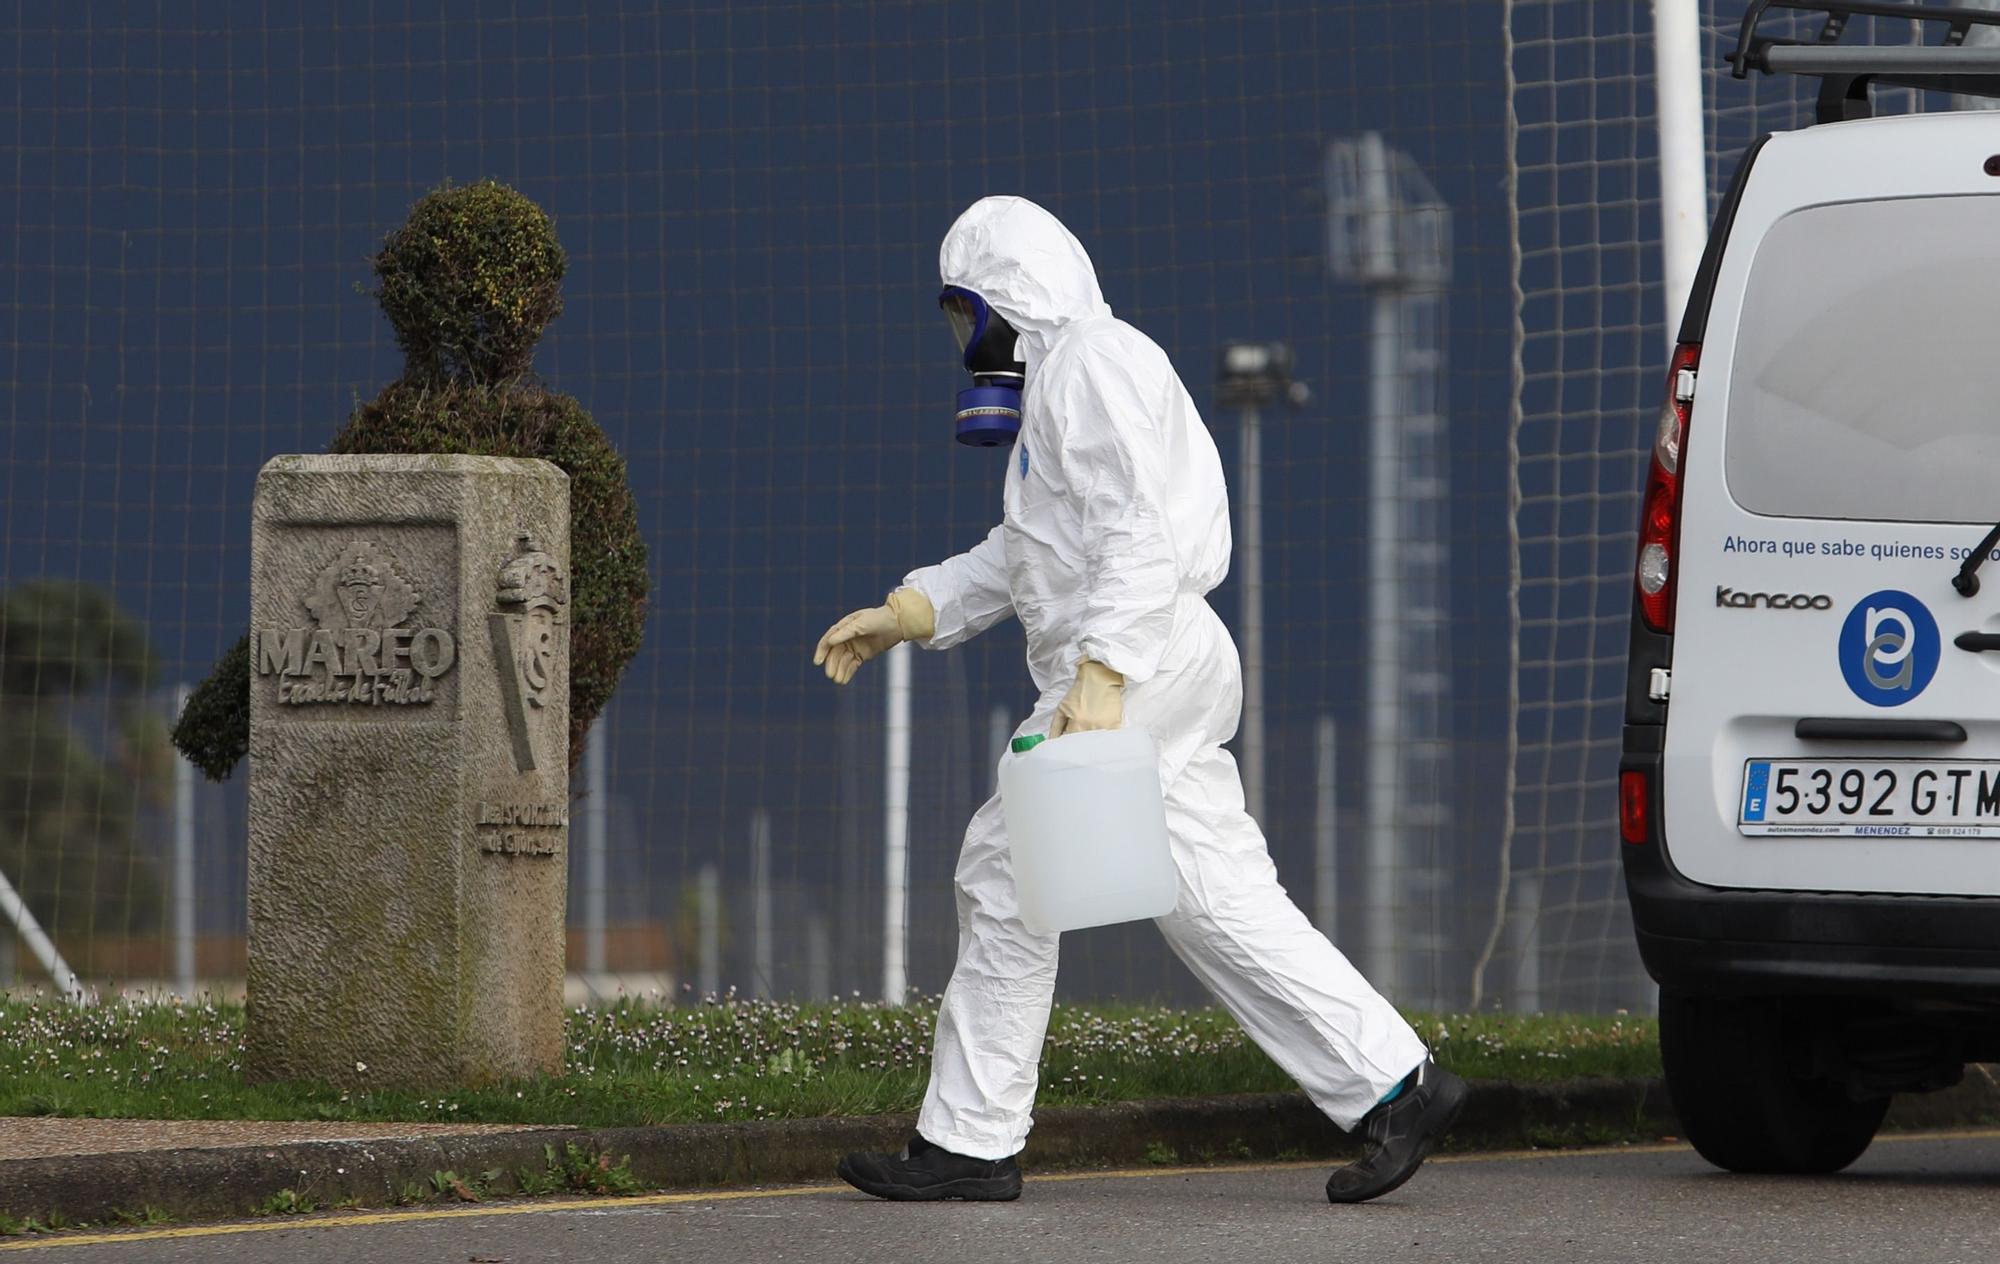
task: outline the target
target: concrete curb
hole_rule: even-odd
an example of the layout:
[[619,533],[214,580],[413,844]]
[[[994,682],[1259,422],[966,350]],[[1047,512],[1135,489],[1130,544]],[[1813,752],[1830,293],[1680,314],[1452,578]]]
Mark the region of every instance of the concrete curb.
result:
[[[408,1184],[429,1191],[431,1174],[449,1170],[469,1179],[498,1170],[492,1192],[512,1192],[517,1169],[543,1170],[545,1146],[573,1143],[591,1153],[630,1156],[631,1170],[645,1186],[666,1189],[830,1181],[837,1157],[852,1150],[899,1148],[914,1124],[909,1116],[591,1129],[537,1128],[497,1133],[112,1153],[0,1161],[0,1212],[45,1221],[53,1211],[71,1223],[104,1222],[151,1207],[181,1221],[245,1216],[282,1189],[304,1190],[323,1208],[349,1199],[373,1207],[393,1204]],[[1025,1159],[1030,1171],[1258,1159],[1342,1159],[1354,1145],[1298,1093],[1142,1102],[1042,1110]],[[1477,1083],[1450,1143],[1454,1150],[1493,1150],[1657,1139],[1677,1130],[1662,1082],[1655,1080],[1581,1080],[1554,1084]],[[1899,1099],[1889,1119],[1891,1128],[1947,1128],[2000,1121],[2000,1086],[1984,1068],[1974,1067],[1960,1086],[1942,1093]]]

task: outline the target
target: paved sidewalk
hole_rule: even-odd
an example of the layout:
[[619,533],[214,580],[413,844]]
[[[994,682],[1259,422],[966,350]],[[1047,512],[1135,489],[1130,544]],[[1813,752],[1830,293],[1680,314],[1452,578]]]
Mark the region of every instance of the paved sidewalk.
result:
[[546,1128],[542,1125],[494,1125],[434,1123],[375,1123],[276,1121],[172,1121],[0,1116],[0,1160],[223,1147],[245,1147],[319,1141],[406,1139],[442,1136],[494,1134]]

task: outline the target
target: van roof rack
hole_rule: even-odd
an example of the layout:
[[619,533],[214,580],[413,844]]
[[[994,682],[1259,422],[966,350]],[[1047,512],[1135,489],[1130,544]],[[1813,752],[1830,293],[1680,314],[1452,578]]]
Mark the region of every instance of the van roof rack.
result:
[[[1822,123],[1872,117],[1869,85],[1876,83],[1957,94],[2000,98],[2000,43],[1965,46],[1966,36],[1973,27],[2000,28],[2000,11],[1894,0],[1751,0],[1743,19],[1736,48],[1727,58],[1737,79],[1746,78],[1750,71],[1817,77],[1821,80],[1815,120]],[[1852,18],[1859,16],[1907,20],[1922,24],[1943,24],[1941,42],[1898,45],[1839,45]],[[1758,24],[1771,10],[1821,11],[1827,17],[1815,41],[1759,35]]]

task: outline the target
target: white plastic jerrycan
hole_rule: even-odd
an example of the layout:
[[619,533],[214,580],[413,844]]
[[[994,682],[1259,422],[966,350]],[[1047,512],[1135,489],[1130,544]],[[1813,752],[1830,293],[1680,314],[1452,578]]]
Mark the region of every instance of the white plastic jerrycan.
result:
[[1072,733],[1051,741],[1036,736],[1018,737],[1000,770],[1001,797],[1021,918],[1029,930],[1045,934],[1162,916],[1172,911],[1177,903],[1177,879],[1169,847],[1155,744],[1143,727]]

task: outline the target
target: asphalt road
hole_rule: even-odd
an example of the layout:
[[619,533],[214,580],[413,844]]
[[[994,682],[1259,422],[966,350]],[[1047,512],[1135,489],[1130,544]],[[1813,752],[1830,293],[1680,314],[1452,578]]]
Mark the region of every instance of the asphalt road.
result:
[[1022,1202],[997,1205],[892,1205],[834,1187],[652,1196],[642,1199],[340,1215],[309,1220],[189,1227],[0,1244],[0,1260],[49,1258],[71,1264],[260,1264],[265,1261],[400,1264],[740,1262],[1065,1260],[1173,1264],[1356,1260],[1650,1262],[1907,1260],[1929,1264],[2000,1259],[2000,1131],[1882,1140],[1850,1172],[1831,1178],[1775,1179],[1724,1176],[1679,1147],[1541,1155],[1472,1156],[1437,1160],[1393,1197],[1362,1207],[1331,1207],[1322,1199],[1323,1168],[1294,1165],[1032,1177]]

